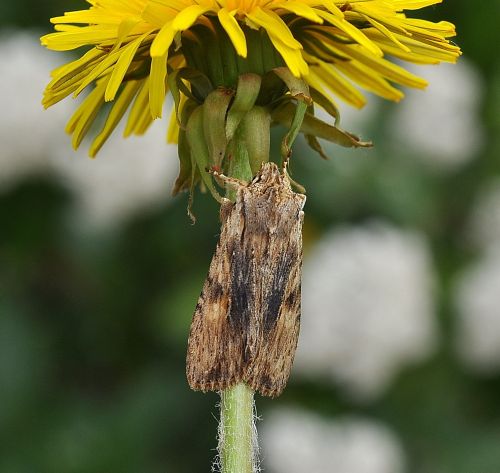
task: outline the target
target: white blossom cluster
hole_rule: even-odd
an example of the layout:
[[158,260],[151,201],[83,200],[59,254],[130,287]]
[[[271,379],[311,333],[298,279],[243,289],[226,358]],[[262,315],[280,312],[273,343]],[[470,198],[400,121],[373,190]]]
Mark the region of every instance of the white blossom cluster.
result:
[[457,64],[443,63],[437,66],[420,67],[409,63],[405,68],[429,81],[429,85],[425,91],[413,89],[405,91],[406,98],[395,108],[389,127],[399,147],[409,146],[426,165],[444,170],[453,170],[470,161],[475,155],[480,146],[484,133],[479,115],[483,89],[480,74],[466,58],[460,58]]
[[303,275],[303,300],[300,339],[294,367],[296,377],[329,378],[352,396],[361,399],[370,399],[381,394],[396,374],[406,365],[420,361],[432,352],[437,338],[433,296],[433,273],[430,255],[424,237],[415,233],[400,230],[384,223],[374,222],[365,226],[337,229],[323,237],[305,259]]
[[274,410],[266,416],[261,428],[261,434],[264,471],[272,473],[335,473],[403,473],[405,469],[405,458],[403,450],[397,438],[386,426],[374,421],[349,417],[330,421],[308,412],[289,409]]
[[496,179],[490,182],[479,195],[472,211],[467,232],[468,240],[479,253],[479,258],[462,272],[457,278],[454,294],[455,309],[457,313],[456,334],[456,348],[460,357],[469,368],[481,373],[487,374],[500,372],[500,180]]
[[76,153],[72,150],[69,137],[63,132],[66,123],[79,102],[68,99],[45,111],[41,104],[42,91],[49,78],[50,71],[60,64],[60,56],[45,50],[39,44],[39,35],[11,31],[1,34],[0,51],[3,59],[0,65],[0,88],[2,92],[2,111],[0,115],[0,192],[4,191],[29,175],[52,175],[75,194],[77,204],[76,217],[82,225],[100,228],[112,227],[126,219],[135,212],[166,202],[169,197],[172,184],[177,173],[178,161],[176,155],[176,147],[165,145],[166,123],[157,121],[143,138],[134,137],[124,140],[118,132],[111,137],[94,161],[87,157],[87,142]]
[[484,252],[500,246],[500,178],[496,178],[491,180],[484,186],[475,200],[469,220],[467,231],[467,238],[472,246]]
[[492,250],[461,274],[456,285],[455,304],[458,315],[456,331],[456,344],[458,352],[461,358],[470,368],[486,374],[500,371],[500,246],[496,251]]

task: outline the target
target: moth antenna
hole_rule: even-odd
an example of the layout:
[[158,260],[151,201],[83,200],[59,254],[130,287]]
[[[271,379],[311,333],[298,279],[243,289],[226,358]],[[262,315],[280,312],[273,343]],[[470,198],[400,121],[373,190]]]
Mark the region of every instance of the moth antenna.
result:
[[237,188],[244,187],[248,186],[247,182],[234,178],[225,175],[217,170],[218,169],[207,169],[207,171],[215,177],[221,180],[226,184],[231,185]]

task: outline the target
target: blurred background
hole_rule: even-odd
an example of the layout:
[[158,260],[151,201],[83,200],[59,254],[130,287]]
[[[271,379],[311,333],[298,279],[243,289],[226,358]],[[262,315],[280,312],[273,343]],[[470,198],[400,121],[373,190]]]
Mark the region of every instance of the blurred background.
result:
[[[375,142],[374,150],[354,151],[326,145],[331,160],[323,161],[299,141],[292,161],[294,177],[307,187],[302,330],[297,358],[287,390],[278,400],[257,399],[263,470],[273,473],[500,473],[500,80],[498,2],[451,0],[425,11],[427,18],[454,21],[464,55],[457,66],[411,67],[431,82],[427,92],[409,91],[401,104],[386,103],[371,96],[365,111],[343,110],[343,127]],[[199,220],[193,227],[186,214],[187,196],[169,198],[177,170],[176,147],[165,145],[166,122],[157,122],[145,137],[123,140],[117,133],[94,162],[87,157],[85,147],[75,154],[63,129],[75,105],[69,99],[44,112],[39,102],[50,71],[65,59],[39,47],[38,36],[51,30],[49,17],[85,6],[82,0],[21,1],[0,3],[0,460],[0,473],[176,473],[209,471],[216,447],[217,395],[190,392],[185,379],[184,364],[188,327],[219,232],[216,204],[208,196],[196,195],[194,210]],[[284,131],[276,128],[274,138],[277,143]]]

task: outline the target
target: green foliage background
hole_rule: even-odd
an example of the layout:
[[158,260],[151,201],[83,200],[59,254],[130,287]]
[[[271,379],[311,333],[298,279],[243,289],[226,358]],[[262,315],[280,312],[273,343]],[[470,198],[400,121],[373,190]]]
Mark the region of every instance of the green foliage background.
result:
[[[0,473],[121,473],[208,472],[215,445],[217,395],[190,392],[184,374],[186,339],[192,312],[208,267],[218,231],[217,206],[208,198],[196,198],[197,226],[191,226],[185,212],[186,197],[177,198],[166,207],[131,220],[117,236],[82,237],[70,229],[65,216],[72,197],[53,181],[31,179],[0,195]],[[452,312],[449,289],[454,274],[476,255],[463,248],[460,238],[471,203],[487,179],[500,173],[500,62],[495,50],[500,43],[498,1],[449,0],[427,15],[447,19],[457,24],[458,43],[483,76],[485,90],[481,118],[486,131],[485,143],[475,159],[455,173],[431,172],[406,149],[395,150],[387,120],[393,104],[386,104],[368,131],[378,147],[369,157],[353,158],[350,152],[339,151],[329,163],[319,160],[300,142],[295,150],[294,173],[308,190],[307,219],[318,234],[332,225],[382,217],[400,226],[417,228],[429,235],[440,281],[439,324],[445,336],[438,352],[428,362],[404,371],[382,399],[364,406],[342,398],[331,384],[290,382],[285,394],[276,401],[258,400],[259,411],[263,416],[272,404],[305,406],[331,418],[346,413],[367,414],[390,425],[401,438],[409,458],[409,473],[500,473],[500,376],[483,378],[465,372],[454,357],[450,334]],[[78,8],[81,2],[25,0],[0,4],[0,26],[49,30],[48,17]],[[336,172],[349,159],[350,173]]]

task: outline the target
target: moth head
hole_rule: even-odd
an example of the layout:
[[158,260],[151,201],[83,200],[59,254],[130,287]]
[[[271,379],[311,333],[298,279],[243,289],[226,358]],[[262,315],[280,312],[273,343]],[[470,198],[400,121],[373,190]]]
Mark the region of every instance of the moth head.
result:
[[286,171],[285,165],[281,171],[276,164],[272,162],[266,162],[262,164],[261,168],[252,181],[251,185],[256,185],[264,187],[272,187],[284,189],[291,192],[290,180]]

